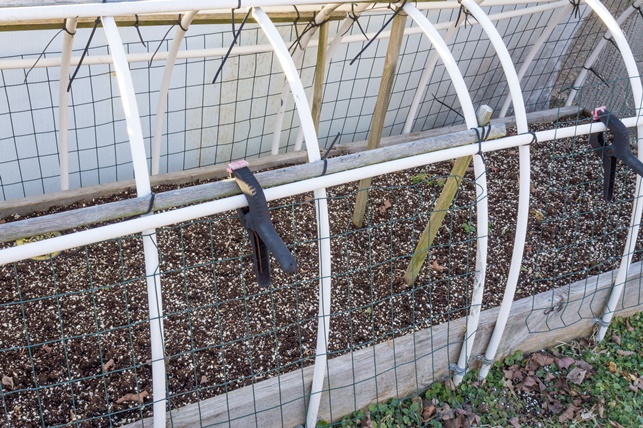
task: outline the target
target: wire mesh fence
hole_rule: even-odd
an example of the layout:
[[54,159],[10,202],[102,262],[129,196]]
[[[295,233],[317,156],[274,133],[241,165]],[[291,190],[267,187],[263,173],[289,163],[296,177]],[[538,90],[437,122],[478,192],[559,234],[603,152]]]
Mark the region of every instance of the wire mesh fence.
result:
[[[169,425],[181,426],[179,409],[193,406],[193,425],[212,426],[211,408],[218,408],[217,423],[225,426],[260,425],[260,414],[270,412],[276,427],[292,420],[283,407],[302,400],[310,391],[304,379],[315,361],[319,308],[319,243],[315,209],[320,201],[308,193],[271,202],[271,219],[297,261],[299,271],[292,276],[273,266],[271,288],[259,288],[255,282],[249,237],[234,210],[157,229],[162,301],[150,301],[141,235],[129,235],[42,257],[0,266],[0,376],[4,426],[119,426],[148,419],[153,408],[150,324],[162,322]],[[328,380],[322,391],[328,421],[335,421],[371,402],[405,397],[443,378],[462,344],[463,319],[469,313],[476,272],[478,184],[472,167],[468,170],[428,253],[428,261],[412,284],[405,283],[404,272],[453,164],[442,162],[375,178],[363,228],[350,223],[357,190],[355,182],[329,188],[328,205],[331,216],[332,296],[328,350]],[[607,206],[602,199],[603,176],[600,162],[584,135],[532,143],[532,185],[528,237],[516,299],[528,299],[532,306],[524,321],[530,333],[547,332],[602,315],[604,301],[595,275],[618,268],[632,208],[638,201],[631,172],[622,168],[616,175],[615,201]],[[178,61],[169,95],[161,170],[167,172],[269,155],[270,116],[276,111],[283,78],[271,51],[230,58],[224,66],[220,84],[208,85],[221,59],[199,58]],[[0,140],[6,157],[0,164],[4,199],[58,190],[55,101],[57,78],[46,68],[32,70],[24,84],[24,71],[3,71],[5,102],[0,107],[0,120],[9,124]],[[132,178],[125,121],[109,64],[83,67],[72,88],[73,187]],[[387,41],[378,40],[361,55],[350,75],[348,64],[366,42],[343,45],[329,67],[319,134],[323,143],[340,131],[344,142],[367,138]],[[514,148],[484,154],[489,183],[489,263],[482,310],[499,305],[507,281],[518,202],[518,151]],[[582,60],[560,66],[579,33],[569,30],[586,23],[584,16],[571,15],[547,43],[538,66],[523,81],[529,110],[548,108],[551,94],[565,91]],[[452,46],[475,103],[500,107],[507,95],[506,84],[497,78],[499,62],[477,25],[459,28]],[[406,35],[383,135],[400,134],[419,76],[433,50],[420,34]],[[435,67],[415,121],[415,131],[462,123],[454,89],[441,64]],[[606,104],[620,117],[636,115],[627,77],[585,84],[576,97],[581,106]],[[499,27],[517,65],[528,51],[530,35],[543,29],[554,13],[550,10],[504,21]],[[136,88],[146,142],[150,145],[157,91],[153,85],[163,70],[159,62],[132,64],[132,73],[148,84]],[[231,42],[228,29],[217,33],[185,37],[186,51],[226,46]],[[281,151],[292,152],[298,128],[295,109],[287,109]],[[555,289],[581,283],[585,291],[566,302],[590,309],[590,314],[561,306]],[[577,116],[533,128],[566,127],[592,122],[579,106]],[[249,26],[242,33],[241,44],[266,43],[260,29]],[[380,28],[390,11],[358,18],[365,29]],[[300,71],[303,81],[312,84],[314,53],[306,52]],[[150,52],[169,41],[128,44],[131,52]],[[440,22],[456,21],[458,9],[428,13]],[[354,401],[338,406],[336,393],[351,388]],[[278,27],[286,40],[296,35],[292,23]],[[163,308],[162,319],[150,319],[150,303]],[[621,304],[632,309],[642,304],[641,293]],[[582,37],[601,37],[605,30],[596,24]],[[90,56],[108,54],[107,46],[91,46]],[[133,196],[128,193],[91,202],[100,204]],[[83,207],[86,201],[52,209],[47,213]],[[12,96],[30,101],[24,110],[16,109]],[[556,322],[538,315],[554,307]],[[497,12],[518,10],[525,5],[510,5]],[[3,220],[8,223],[24,219],[16,214]],[[623,10],[628,3],[613,3],[614,10]],[[362,34],[354,24],[349,35]],[[175,187],[158,187],[156,193]]]

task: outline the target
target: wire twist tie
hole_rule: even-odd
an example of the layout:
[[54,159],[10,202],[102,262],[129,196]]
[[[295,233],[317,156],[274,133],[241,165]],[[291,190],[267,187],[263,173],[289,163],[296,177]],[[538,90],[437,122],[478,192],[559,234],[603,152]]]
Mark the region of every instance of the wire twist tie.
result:
[[574,18],[579,18],[580,16],[580,7],[581,1],[579,0],[569,0],[569,2],[573,7],[572,11],[573,13]]
[[477,154],[483,158],[483,154],[481,144],[482,142],[487,140],[491,133],[491,123],[489,122],[488,124],[480,128],[470,128],[475,131],[477,136],[478,152]]
[[148,207],[146,212],[140,215],[146,215],[152,212],[153,206],[154,208],[155,197],[155,193],[153,192],[150,194],[151,196]]
[[183,15],[179,13],[177,21],[177,25],[185,32],[189,31],[187,30],[189,29],[183,28],[182,23],[182,19]]
[[530,131],[526,133],[532,135],[532,140],[528,145],[539,142],[536,134],[534,131]]
[[465,375],[468,369],[468,367],[463,368],[459,367],[456,363],[451,363],[449,366],[449,370],[451,370],[455,375],[459,375],[461,376]]
[[138,34],[140,41],[144,47],[147,47],[142,36],[139,26],[139,19],[138,14],[135,14],[135,18],[136,20],[134,24],[134,26]]
[[595,324],[599,325],[601,327],[609,327],[610,323],[610,322],[605,321],[602,319],[597,317],[592,319],[592,323]]

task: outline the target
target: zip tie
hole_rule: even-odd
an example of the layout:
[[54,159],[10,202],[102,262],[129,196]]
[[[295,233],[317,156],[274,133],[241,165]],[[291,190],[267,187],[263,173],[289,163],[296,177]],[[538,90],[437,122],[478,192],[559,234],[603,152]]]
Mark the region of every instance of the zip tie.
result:
[[464,21],[464,27],[466,30],[466,25],[468,21],[468,16],[472,16],[470,11],[463,5],[462,4],[462,0],[457,0],[460,5],[458,16],[455,22],[454,27],[458,26],[461,15],[464,13],[465,16]]
[[[158,52],[162,44],[166,39],[169,33],[173,28],[176,24],[173,24],[167,31],[163,37],[160,42],[150,59],[149,63],[149,67],[151,67],[153,60],[155,56]],[[180,19],[179,21],[178,20],[180,26]]]
[[68,93],[70,90],[73,82],[82,64],[84,59],[88,52],[91,42],[96,31],[98,25],[101,21],[100,17],[97,17],[95,21],[91,32],[86,45],[81,56],[78,64],[72,75],[68,84],[67,91]]
[[603,78],[600,74],[593,69],[593,67],[587,67],[583,66],[583,68],[591,72],[608,87],[610,87],[609,83],[605,80]]
[[580,0],[569,0],[569,2],[573,7],[572,13],[573,13],[574,18],[576,18],[576,19],[580,17]]
[[435,101],[444,106],[458,115],[462,118],[464,119],[464,116],[459,112],[452,107],[442,101],[438,100],[436,96],[432,93],[432,96]]
[[183,15],[181,14],[178,15],[177,25],[185,32],[189,31],[185,27],[184,29],[181,22],[182,20]]
[[23,83],[27,83],[28,76],[30,73],[35,67],[43,56],[48,48],[57,36],[64,30],[66,31],[67,30],[63,27],[64,28],[57,32],[47,44],[34,63],[25,74],[25,78]]
[[64,20],[63,27],[62,29],[68,34],[72,36],[73,36],[77,33],[76,32],[75,30],[73,33],[68,30],[66,26],[67,22],[67,21],[66,17]]
[[233,47],[236,43],[239,36],[251,12],[250,8],[246,14],[242,22],[239,27],[238,31],[234,35],[233,40],[228,49],[228,50],[223,58],[221,63],[213,79],[212,84],[214,84],[222,70],[222,69],[230,54]]
[[325,153],[321,158],[324,162],[323,170],[321,174],[321,176],[322,176],[326,175],[327,167],[327,157],[334,146],[338,140],[341,134],[338,132],[336,136],[330,145],[327,149]]
[[138,34],[140,41],[144,47],[147,47],[142,36],[139,26],[139,19],[138,14],[135,14],[136,22],[135,20],[134,26]]
[[351,61],[348,65],[352,65],[361,55],[372,43],[390,23],[395,17],[402,9],[405,4],[406,4],[407,0],[404,0],[401,6],[397,8],[393,14],[376,33],[374,37],[366,43],[366,44]]

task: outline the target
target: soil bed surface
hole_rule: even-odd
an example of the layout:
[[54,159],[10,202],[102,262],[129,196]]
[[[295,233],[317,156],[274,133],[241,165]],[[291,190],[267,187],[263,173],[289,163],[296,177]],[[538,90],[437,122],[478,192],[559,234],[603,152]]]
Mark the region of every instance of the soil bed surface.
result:
[[[81,426],[117,426],[151,415],[152,392],[148,302],[141,236],[131,236],[67,251],[48,261],[28,260],[0,267],[0,376],[11,378],[2,384],[5,419],[0,424],[29,427],[60,425],[83,419]],[[271,203],[273,224],[297,259],[298,273],[287,275],[272,262],[272,287],[263,289],[256,286],[248,239],[235,211],[158,230],[168,386],[172,409],[314,363],[317,330],[318,262],[314,198],[309,193]],[[364,228],[357,229],[350,223],[357,182],[328,189],[332,239],[332,313],[329,348],[331,357],[466,315],[475,273],[476,243],[476,201],[473,168],[469,169],[414,285],[408,287],[402,278],[416,243],[429,218],[430,211],[452,167],[452,161],[374,178]],[[602,201],[602,165],[583,137],[532,144],[531,199],[528,234],[516,300],[617,268],[629,226],[634,186],[634,173],[620,166],[613,204]],[[490,226],[488,263],[483,309],[501,304],[512,254],[518,198],[518,148],[484,155],[488,176]],[[134,196],[123,194],[95,202],[102,203]],[[548,123],[532,130],[552,127]]]

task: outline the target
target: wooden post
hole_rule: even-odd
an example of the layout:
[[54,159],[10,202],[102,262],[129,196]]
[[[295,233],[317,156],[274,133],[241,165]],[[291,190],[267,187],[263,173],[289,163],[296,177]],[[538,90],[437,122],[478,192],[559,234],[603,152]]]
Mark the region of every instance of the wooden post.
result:
[[[435,204],[428,223],[421,235],[411,260],[404,275],[405,282],[409,286],[413,284],[428,254],[428,252],[449,208],[452,203],[456,193],[465,173],[471,162],[473,156],[466,156],[457,159],[454,165],[439,197]],[[490,121],[493,111],[489,106],[481,105],[476,114],[477,120],[479,126],[486,126]]]
[[325,71],[326,55],[328,40],[328,22],[324,22],[319,28],[318,41],[317,60],[315,70],[313,89],[313,100],[311,112],[316,132],[319,132],[319,124],[322,105],[324,83],[325,77]]
[[[381,136],[395,76],[400,51],[404,33],[404,29],[406,21],[406,14],[400,10],[393,20],[389,42],[382,76],[368,139],[368,151],[379,147]],[[367,178],[360,181],[352,221],[355,226],[359,228],[362,226],[368,200],[368,189],[371,184],[371,178]]]

